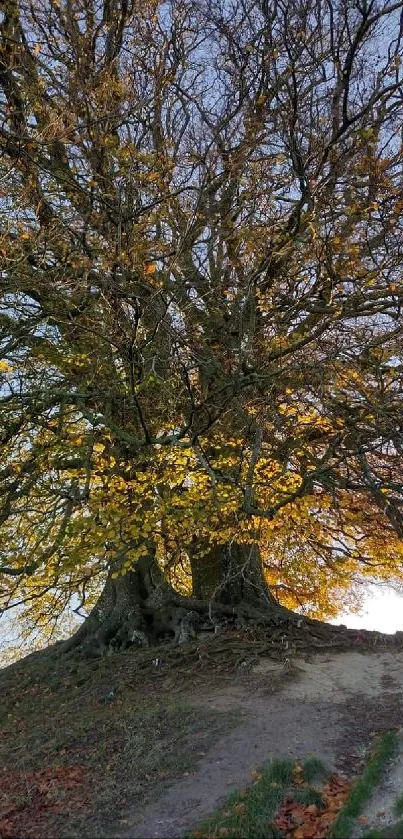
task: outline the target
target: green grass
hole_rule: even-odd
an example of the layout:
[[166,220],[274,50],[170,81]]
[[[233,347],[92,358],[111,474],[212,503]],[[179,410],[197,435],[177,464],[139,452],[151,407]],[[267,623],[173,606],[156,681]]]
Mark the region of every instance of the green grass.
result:
[[191,835],[192,837],[211,836],[235,836],[244,839],[276,839],[282,835],[271,824],[273,818],[293,781],[294,762],[290,759],[276,760],[265,766],[256,774],[256,779],[250,788],[245,791],[236,791],[229,798],[224,807],[219,810],[209,818],[195,831]]
[[293,796],[294,800],[298,803],[302,804],[303,806],[316,805],[318,809],[322,809],[325,804],[323,795],[320,792],[313,788],[308,786],[308,787],[301,788],[294,791]]
[[290,759],[275,759],[262,770],[262,771],[267,782],[272,784],[276,783],[286,786],[292,785],[294,774],[293,776],[295,763]]
[[350,835],[354,824],[354,820],[358,817],[365,802],[369,799],[374,788],[380,781],[387,767],[388,763],[395,752],[397,747],[397,735],[392,730],[380,738],[374,751],[361,776],[352,787],[346,802],[339,814],[330,832],[331,839],[347,839]]
[[403,792],[398,798],[395,803],[394,808],[395,812],[398,816],[402,816],[403,814]]
[[[316,782],[323,783],[329,776],[329,772],[321,761],[316,758],[311,758],[306,760],[298,770],[299,778],[304,782],[303,786],[295,783],[295,772],[296,764],[291,759],[275,760],[263,767],[255,776],[254,783],[246,790],[234,792],[223,807],[214,813],[195,831],[190,835],[196,839],[200,837],[210,837],[231,836],[246,839],[276,839],[284,835],[272,824],[276,813],[286,799],[290,798],[304,806],[315,805],[320,810],[326,808],[326,802],[320,791],[311,785]],[[395,732],[389,732],[380,738],[361,776],[351,788],[346,802],[329,831],[329,839],[348,839],[357,817],[384,773],[387,766],[397,747],[397,736]],[[364,839],[403,839],[403,821],[391,828],[396,832],[369,832]],[[396,804],[396,810],[400,815],[403,811],[403,794]]]
[[304,779],[308,784],[318,780],[322,780],[328,776],[328,771],[322,761],[315,757],[312,757],[305,760],[302,766],[302,774]]
[[[276,813],[287,797],[291,795],[294,800],[306,806],[315,804],[320,810],[323,806],[323,797],[317,790],[309,786],[301,787],[295,784],[295,762],[290,759],[276,759],[265,765],[256,773],[254,783],[245,790],[235,792],[230,796],[225,805],[205,820],[191,836],[196,837],[215,836],[213,837],[227,836],[242,837],[242,839],[275,839],[284,836],[272,823]],[[300,777],[306,783],[329,776],[329,772],[320,760],[312,757],[303,764]]]

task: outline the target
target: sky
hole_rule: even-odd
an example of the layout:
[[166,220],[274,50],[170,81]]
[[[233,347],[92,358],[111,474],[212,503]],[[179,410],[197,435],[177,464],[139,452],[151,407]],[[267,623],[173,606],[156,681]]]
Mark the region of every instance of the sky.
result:
[[371,630],[377,630],[381,632],[393,633],[398,630],[403,631],[403,594],[397,594],[394,590],[387,586],[381,586],[374,584],[367,585],[367,593],[363,600],[363,606],[359,615],[348,613],[343,614],[331,623],[338,624],[344,624],[349,627],[354,628],[361,628]]

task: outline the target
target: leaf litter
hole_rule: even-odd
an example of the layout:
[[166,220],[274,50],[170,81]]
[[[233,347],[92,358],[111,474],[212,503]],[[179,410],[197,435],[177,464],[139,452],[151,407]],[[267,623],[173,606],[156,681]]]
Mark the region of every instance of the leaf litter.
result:
[[[282,832],[286,839],[325,839],[339,812],[346,802],[351,785],[347,778],[339,774],[333,774],[321,788],[307,787],[321,794],[324,805],[320,807],[316,804],[303,804],[296,800],[292,794],[288,795],[273,819],[273,825]],[[302,768],[296,764],[294,771],[294,783],[299,787],[305,785],[302,774]]]

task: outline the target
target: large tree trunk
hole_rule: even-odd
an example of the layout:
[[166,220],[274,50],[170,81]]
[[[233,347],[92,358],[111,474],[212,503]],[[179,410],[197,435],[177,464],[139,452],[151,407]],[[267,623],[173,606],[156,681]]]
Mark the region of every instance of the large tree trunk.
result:
[[166,643],[181,643],[195,636],[198,630],[214,630],[221,621],[255,620],[259,616],[268,619],[284,611],[270,593],[264,580],[258,547],[232,545],[212,547],[204,556],[197,556],[194,545],[190,552],[193,583],[193,597],[185,597],[176,592],[164,577],[152,551],[138,561],[134,569],[125,575],[114,578],[115,568],[111,570],[99,599],[89,616],[70,639],[63,644],[62,650],[80,649],[85,655],[96,656],[110,649],[126,648],[130,646],[146,647]]
[[186,610],[177,601],[177,595],[165,578],[155,559],[151,552],[139,560],[133,570],[121,576],[114,577],[115,568],[111,570],[99,599],[88,617],[73,636],[64,645],[64,650],[80,648],[86,655],[98,655],[108,648],[126,648],[132,645],[141,647],[160,644],[166,641],[178,641],[181,634],[181,625],[186,615]]
[[199,546],[194,544],[190,552],[193,594],[196,598],[213,600],[219,603],[236,605],[242,603],[248,603],[260,608],[277,608],[278,604],[270,592],[264,578],[258,545],[232,544],[210,546],[203,555],[200,555]]

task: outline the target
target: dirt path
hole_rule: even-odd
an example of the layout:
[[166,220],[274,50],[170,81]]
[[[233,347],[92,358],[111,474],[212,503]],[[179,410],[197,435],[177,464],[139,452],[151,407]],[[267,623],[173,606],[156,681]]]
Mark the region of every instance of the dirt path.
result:
[[374,789],[372,796],[363,810],[362,815],[366,822],[361,825],[357,824],[352,834],[352,839],[359,839],[368,833],[368,826],[381,832],[386,836],[397,836],[399,832],[392,830],[398,819],[395,809],[396,800],[402,796],[403,790],[403,730],[398,738],[397,753],[391,761],[388,771],[378,787]]
[[207,694],[185,696],[192,704],[237,711],[242,718],[235,730],[223,737],[203,759],[194,773],[179,780],[162,792],[160,798],[142,812],[134,811],[127,814],[126,829],[119,834],[124,839],[173,839],[192,829],[227,797],[232,788],[241,787],[250,781],[251,770],[272,757],[289,755],[299,759],[314,755],[336,768],[352,773],[358,769],[373,734],[403,724],[403,652],[367,653],[348,652],[335,654],[318,655],[310,660],[286,660],[285,664],[263,659],[255,668],[248,684],[233,684]]

